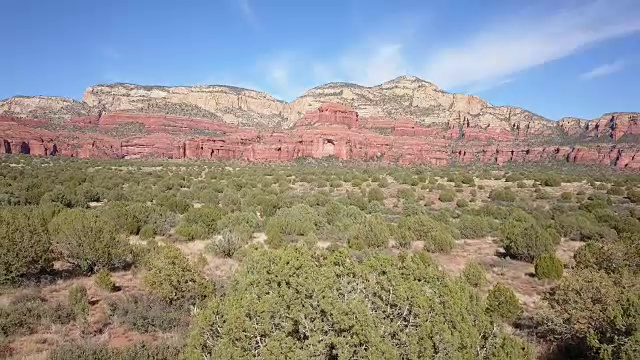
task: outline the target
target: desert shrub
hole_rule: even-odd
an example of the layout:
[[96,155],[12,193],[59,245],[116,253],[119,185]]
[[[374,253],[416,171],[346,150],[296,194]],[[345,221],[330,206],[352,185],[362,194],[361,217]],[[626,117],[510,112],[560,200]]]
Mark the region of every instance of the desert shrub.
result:
[[455,198],[456,197],[455,192],[448,190],[444,190],[446,191],[441,191],[439,195],[439,201],[444,202],[452,202]]
[[522,176],[522,175],[514,173],[511,173],[505,177],[505,181],[508,182],[519,182],[526,179]]
[[240,234],[246,239],[248,232],[249,236],[259,229],[260,225],[260,220],[254,212],[243,211],[245,212],[239,212],[228,214],[223,217],[219,220],[217,225],[218,229],[231,229]]
[[516,187],[520,189],[526,188],[528,187],[527,183],[526,183],[523,181],[519,181],[516,183]]
[[505,321],[512,322],[518,319],[522,314],[523,310],[517,297],[510,287],[502,283],[498,283],[489,290],[486,301],[486,312],[492,316]]
[[133,344],[123,347],[110,347],[106,345],[102,345],[87,343],[77,343],[65,344],[58,347],[51,351],[48,359],[52,360],[86,359],[99,360],[172,360],[180,358],[181,346],[169,343],[150,344],[142,342]]
[[418,241],[424,241],[424,249],[428,251],[437,252],[447,252],[452,251],[455,241],[450,227],[443,223],[433,219],[426,215],[418,215],[416,216],[404,216],[399,222],[396,231],[396,238],[405,241],[411,242]]
[[397,197],[400,199],[407,200],[405,201],[410,201],[415,199],[415,192],[413,188],[409,187],[403,187],[397,190]]
[[486,282],[486,275],[484,270],[481,265],[474,261],[467,263],[463,270],[462,276],[467,283],[473,287],[479,287],[483,286]]
[[625,196],[626,192],[624,188],[616,186],[613,186],[607,190],[607,194],[610,195],[621,196]]
[[76,266],[84,273],[92,273],[101,269],[119,269],[131,262],[132,248],[123,236],[118,235],[117,230],[112,223],[106,221],[98,212],[90,210],[72,209],[60,213],[51,221],[49,228],[56,251],[61,254],[64,260]]
[[594,242],[589,242],[577,250],[574,257],[576,263],[575,267],[579,269],[587,269],[605,272],[609,274],[614,274],[626,272],[640,274],[640,237],[637,235],[626,235],[621,237],[618,241]]
[[109,316],[114,319],[116,323],[123,324],[131,329],[142,333],[157,332],[174,332],[181,328],[185,328],[188,323],[188,318],[189,312],[185,307],[173,306],[157,297],[137,293],[128,295],[124,298],[109,302],[107,305]]
[[140,238],[146,240],[153,239],[155,236],[155,231],[153,226],[149,224],[145,225],[140,229],[139,234]]
[[174,194],[166,193],[162,194],[156,198],[155,203],[159,206],[163,207],[174,213],[183,214],[187,212],[192,206],[187,200],[176,197]]
[[68,302],[73,311],[75,315],[76,319],[81,320],[86,319],[89,313],[90,307],[88,295],[86,287],[82,285],[76,284],[70,288],[68,295]]
[[95,284],[100,288],[109,292],[115,291],[117,287],[114,281],[110,272],[105,269],[101,269],[96,275],[94,279]]
[[[335,250],[324,256],[317,256],[303,247],[289,247],[279,250],[258,250],[250,253],[234,276],[224,296],[211,299],[205,308],[196,315],[185,349],[186,358],[353,358],[463,358],[484,350],[496,358],[533,359],[531,347],[505,333],[484,313],[479,295],[462,281],[451,278],[438,269],[433,260],[423,253],[404,256],[402,260],[397,257],[380,253],[362,254],[359,261],[352,258],[346,250]],[[263,346],[253,346],[256,333],[260,335]],[[290,319],[293,313],[300,321]]]
[[640,203],[640,190],[632,190],[627,192],[627,198],[633,203]]
[[296,235],[303,236],[316,231],[316,226],[321,220],[312,208],[304,204],[300,204],[292,207],[278,210],[275,216],[268,219],[265,229],[268,232],[279,232],[285,235]]
[[557,280],[561,278],[563,274],[563,265],[562,261],[552,254],[542,254],[536,258],[534,263],[535,273],[536,277],[540,279],[548,279]]
[[559,177],[555,176],[548,176],[541,181],[542,185],[548,187],[557,187],[561,185],[562,184],[562,180]]
[[461,183],[466,185],[470,185],[470,186],[475,184],[475,180],[474,177],[468,174],[464,174],[459,179]]
[[[161,208],[144,204],[138,203],[115,202],[109,204],[107,207],[101,210],[102,215],[105,220],[111,223],[118,229],[127,234],[136,235],[145,224],[151,224],[149,220],[154,212]],[[167,212],[164,210],[159,212]]]
[[496,227],[496,223],[492,219],[485,217],[481,216],[469,215],[462,215],[456,224],[456,228],[459,230],[461,237],[467,239],[471,239],[478,238],[490,235]]
[[456,206],[460,208],[465,208],[469,206],[469,201],[468,201],[465,199],[458,199],[456,202]]
[[538,199],[542,200],[549,199],[551,198],[551,194],[546,190],[542,188],[536,188],[534,192],[535,194],[535,198]]
[[45,219],[37,207],[18,207],[18,208],[0,209],[0,284],[14,284],[24,277],[37,274],[51,269],[53,257],[50,251],[51,242]]
[[276,249],[280,248],[287,244],[283,234],[280,229],[281,228],[275,227],[266,227],[266,238],[265,243],[271,248]]
[[637,274],[621,273],[613,274],[591,269],[584,269],[573,272],[562,279],[544,298],[549,306],[549,310],[539,315],[536,326],[540,337],[549,339],[557,343],[565,353],[559,355],[567,358],[630,359],[638,356],[638,324],[640,320],[640,287]]
[[565,202],[572,201],[574,197],[574,194],[570,192],[562,192],[560,195],[560,200]]
[[531,262],[538,256],[547,253],[553,253],[556,245],[560,242],[560,236],[552,229],[539,224],[536,220],[529,216],[522,216],[518,214],[513,216],[501,226],[501,232],[504,249],[507,255],[522,260]]
[[221,209],[216,206],[204,206],[199,208],[193,208],[186,212],[176,232],[182,227],[184,228],[184,234],[179,234],[190,239],[209,236],[216,234],[218,230],[218,223],[223,217],[223,213]]
[[209,246],[211,251],[215,254],[219,256],[230,258],[241,248],[246,244],[245,238],[244,240],[242,235],[236,233],[232,230],[228,229],[224,229],[221,233],[219,237],[213,240]]
[[559,215],[554,218],[555,222],[554,225],[556,229],[561,236],[580,241],[591,241],[608,240],[617,238],[617,233],[613,230],[600,224],[593,215],[585,212],[577,212],[575,213],[564,213]]
[[208,232],[205,227],[199,224],[193,224],[181,223],[175,230],[176,235],[177,235],[188,241],[192,241],[198,239],[202,239],[207,237]]
[[203,300],[214,292],[213,284],[201,275],[177,247],[170,245],[157,247],[154,252],[150,255],[146,265],[146,272],[143,278],[143,283],[150,291],[169,303],[194,303]]
[[37,293],[31,292],[25,292],[14,296],[7,304],[0,305],[0,343],[3,338],[15,335],[28,335],[36,332],[40,326],[54,324],[66,325],[75,320],[75,315],[72,308],[65,303],[58,302],[51,304]]
[[511,189],[505,188],[496,188],[491,191],[489,195],[489,199],[496,201],[509,202],[513,202],[516,200],[517,196]]
[[390,236],[389,225],[380,215],[376,214],[369,217],[361,224],[357,226],[348,240],[349,247],[357,250],[361,250],[365,248],[383,248],[387,246]]

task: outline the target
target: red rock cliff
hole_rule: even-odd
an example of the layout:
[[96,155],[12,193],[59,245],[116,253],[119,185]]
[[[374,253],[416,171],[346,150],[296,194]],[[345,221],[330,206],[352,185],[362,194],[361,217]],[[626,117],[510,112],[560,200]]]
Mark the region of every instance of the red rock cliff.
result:
[[640,146],[636,143],[614,143],[622,134],[638,134],[638,119],[633,117],[615,117],[598,121],[599,127],[610,125],[611,143],[598,143],[592,146],[578,146],[536,145],[535,134],[524,134],[514,127],[513,131],[469,122],[426,127],[409,118],[359,117],[357,112],[338,104],[322,104],[317,110],[309,112],[290,130],[262,130],[234,125],[215,120],[163,115],[113,113],[78,117],[58,126],[47,122],[8,116],[0,117],[0,137],[4,146],[0,147],[0,153],[21,153],[42,156],[67,156],[85,158],[123,158],[220,159],[262,162],[273,161],[289,161],[299,157],[318,158],[332,156],[346,160],[374,160],[404,164],[424,164],[441,165],[478,162],[501,164],[512,162],[566,161],[571,163],[604,165],[630,169],[640,169]]

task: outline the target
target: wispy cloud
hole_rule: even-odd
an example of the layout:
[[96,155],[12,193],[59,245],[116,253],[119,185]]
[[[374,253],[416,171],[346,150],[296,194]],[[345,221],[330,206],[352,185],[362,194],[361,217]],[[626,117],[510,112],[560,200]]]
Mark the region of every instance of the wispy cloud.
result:
[[[420,73],[440,85],[446,87],[466,86],[481,83],[489,83],[536,66],[566,57],[596,43],[640,31],[640,22],[638,18],[640,10],[637,2],[615,0],[611,1],[592,1],[577,7],[567,8],[549,15],[522,14],[505,23],[500,22],[454,46],[442,49],[431,56]],[[610,22],[601,20],[604,19],[616,19]]]
[[[439,35],[414,26],[407,27],[404,20],[388,23],[369,34],[353,39],[352,46],[347,45],[341,50],[326,56],[287,51],[276,52],[260,61],[260,75],[267,89],[280,94],[289,100],[306,89],[326,82],[339,81],[353,82],[363,85],[375,85],[402,75],[416,75],[446,89],[480,92],[517,80],[520,74],[530,69],[577,54],[583,50],[609,40],[640,32],[640,3],[636,0],[591,0],[582,2],[571,2],[572,6],[563,6],[553,2],[552,7],[530,7],[516,14],[497,14],[494,21],[490,20],[477,31],[457,37],[456,41],[444,43]],[[610,64],[602,69],[594,69],[593,77],[618,70],[623,64]],[[615,21],[602,21],[602,19],[615,19]]]
[[619,71],[623,69],[625,65],[623,61],[616,61],[611,63],[603,64],[587,72],[580,75],[580,78],[588,80],[598,77],[609,75]]
[[257,26],[257,19],[253,8],[249,0],[236,0],[238,6],[244,18],[249,24],[253,26]]

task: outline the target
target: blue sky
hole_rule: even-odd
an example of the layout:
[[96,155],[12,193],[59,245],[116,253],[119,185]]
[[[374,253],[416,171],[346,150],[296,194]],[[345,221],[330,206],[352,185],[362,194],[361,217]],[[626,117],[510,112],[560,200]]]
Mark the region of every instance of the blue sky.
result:
[[373,85],[407,74],[419,76],[449,91],[476,94],[495,105],[517,105],[553,119],[568,115],[591,118],[613,111],[640,111],[640,0],[546,0],[530,1],[508,0],[245,0],[112,0],[99,2],[70,0],[0,0],[2,11],[0,53],[0,98],[16,95],[56,95],[80,99],[85,88],[93,84],[123,82],[151,85],[182,85],[229,84],[268,92],[279,98],[291,100],[311,87],[331,81],[345,81]]

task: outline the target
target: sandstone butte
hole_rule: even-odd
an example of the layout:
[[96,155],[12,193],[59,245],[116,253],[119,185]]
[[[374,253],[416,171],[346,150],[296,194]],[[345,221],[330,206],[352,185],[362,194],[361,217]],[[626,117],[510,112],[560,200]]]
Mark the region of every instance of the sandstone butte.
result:
[[491,105],[476,96],[446,93],[430,83],[415,77],[404,76],[377,86],[367,87],[344,83],[332,83],[312,89],[290,103],[279,101],[265,93],[226,86],[156,87],[125,84],[101,85],[88,88],[81,101],[55,97],[14,97],[0,102],[0,153],[19,153],[40,156],[63,156],[84,158],[138,159],[143,158],[240,160],[254,162],[288,161],[301,157],[319,158],[330,156],[345,160],[377,161],[404,164],[422,164],[441,165],[478,162],[498,164],[555,161],[583,164],[594,164],[636,170],[640,169],[640,113],[611,113],[592,120],[569,118],[553,121],[516,107]]

